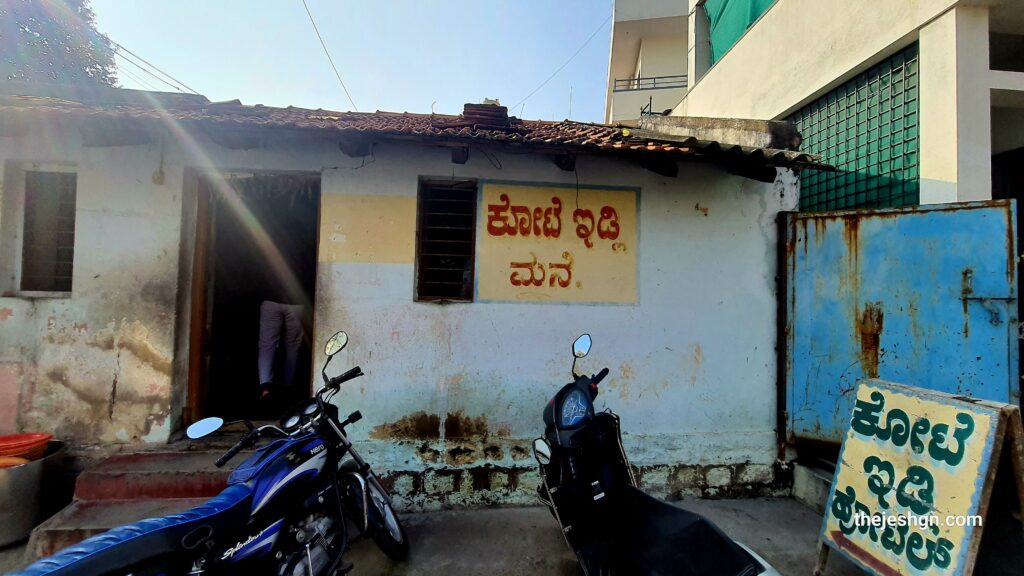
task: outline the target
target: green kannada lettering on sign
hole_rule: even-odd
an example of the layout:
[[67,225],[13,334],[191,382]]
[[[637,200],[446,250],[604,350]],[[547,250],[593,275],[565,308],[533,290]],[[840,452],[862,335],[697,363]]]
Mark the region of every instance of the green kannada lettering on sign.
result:
[[[885,416],[885,426],[879,425],[885,404],[885,396],[880,392],[876,391],[871,393],[869,402],[857,398],[853,412],[851,427],[854,432],[863,436],[891,442],[894,447],[904,447],[909,440],[912,450],[919,454],[924,453],[925,447],[922,437],[930,433],[930,440],[927,446],[927,453],[936,462],[943,462],[954,467],[960,464],[963,459],[965,444],[975,430],[974,418],[968,413],[958,412],[955,417],[957,424],[951,440],[949,436],[950,425],[944,423],[933,425],[927,417],[920,417],[911,425],[909,416],[904,410],[897,408],[890,410]],[[950,448],[951,443],[956,445],[955,449]]]

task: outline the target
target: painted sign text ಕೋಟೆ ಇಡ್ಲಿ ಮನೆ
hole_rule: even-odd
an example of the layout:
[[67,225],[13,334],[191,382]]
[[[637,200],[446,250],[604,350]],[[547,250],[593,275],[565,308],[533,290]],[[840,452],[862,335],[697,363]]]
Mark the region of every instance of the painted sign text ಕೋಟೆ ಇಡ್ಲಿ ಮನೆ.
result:
[[484,183],[480,212],[483,223],[478,248],[478,299],[499,301],[527,300],[571,302],[635,303],[636,296],[637,192],[630,189],[604,189]]

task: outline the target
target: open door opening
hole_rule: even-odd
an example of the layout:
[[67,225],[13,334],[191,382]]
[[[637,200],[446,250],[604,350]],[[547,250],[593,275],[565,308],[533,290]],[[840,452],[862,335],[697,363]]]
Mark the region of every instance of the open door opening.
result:
[[[229,420],[243,418],[255,420],[275,419],[290,406],[311,394],[313,314],[315,294],[320,193],[320,175],[262,173],[258,174],[208,175],[200,178],[193,294],[189,401],[192,418],[215,415]],[[269,397],[261,399],[264,389],[269,390]]]

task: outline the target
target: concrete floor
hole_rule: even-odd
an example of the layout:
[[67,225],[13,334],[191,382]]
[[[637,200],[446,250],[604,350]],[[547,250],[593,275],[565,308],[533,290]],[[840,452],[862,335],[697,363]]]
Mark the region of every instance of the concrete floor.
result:
[[[393,564],[368,541],[355,543],[347,558],[356,566],[352,574],[400,576],[446,574],[499,576],[525,574],[577,575],[576,565],[547,510],[543,508],[496,508],[477,510],[460,510],[402,515],[412,547],[409,563]],[[699,500],[687,499],[678,504],[708,517],[727,533],[757,552],[785,576],[808,576],[813,568],[816,556],[816,539],[822,518],[792,499]],[[0,571],[5,573],[23,567],[24,545],[0,549]],[[859,576],[860,572],[844,559],[833,553],[826,574],[830,576]]]

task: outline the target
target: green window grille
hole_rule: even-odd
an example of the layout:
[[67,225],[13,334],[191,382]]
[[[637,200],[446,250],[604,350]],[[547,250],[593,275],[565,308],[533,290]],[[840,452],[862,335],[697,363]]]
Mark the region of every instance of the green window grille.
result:
[[802,150],[820,155],[824,161],[836,167],[836,172],[809,170],[802,171],[800,208],[803,212],[852,208],[880,208],[919,204],[919,115],[918,48],[916,43],[878,64],[796,112],[790,119],[803,136]]

